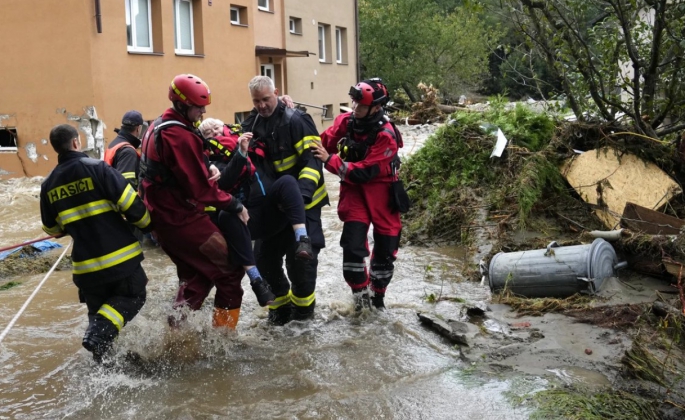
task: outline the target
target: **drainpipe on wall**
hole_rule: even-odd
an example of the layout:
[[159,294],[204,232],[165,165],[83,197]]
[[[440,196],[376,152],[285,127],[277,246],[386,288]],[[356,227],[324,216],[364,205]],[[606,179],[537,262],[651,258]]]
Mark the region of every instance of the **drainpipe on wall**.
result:
[[97,31],[98,33],[102,33],[102,28],[101,11],[101,7],[100,0],[95,0],[95,14]]
[[360,43],[359,38],[359,17],[358,0],[354,0],[355,27],[355,37],[356,59],[356,79],[355,83],[360,80],[360,56],[359,47]]

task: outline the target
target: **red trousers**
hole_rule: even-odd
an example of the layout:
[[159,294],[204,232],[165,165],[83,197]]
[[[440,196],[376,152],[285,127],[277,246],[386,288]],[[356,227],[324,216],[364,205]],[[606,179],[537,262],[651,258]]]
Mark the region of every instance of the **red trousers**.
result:
[[245,274],[243,267],[230,262],[227,244],[218,227],[210,220],[209,216],[205,215],[183,226],[161,224],[153,219],[157,238],[162,248],[169,256],[176,266],[180,284],[173,307],[189,306],[193,310],[199,309],[213,287],[216,287],[215,307],[226,309],[235,309],[241,306],[243,291],[241,287],[241,281]]
[[[394,263],[399,245],[401,229],[400,213],[392,211],[390,204],[391,196],[389,183],[378,183],[356,184],[342,183],[338,208],[339,219],[344,222],[340,243],[343,250],[343,276],[354,293],[369,286],[377,294],[384,294],[392,278],[394,271]],[[364,258],[369,256],[368,239],[368,229],[373,223],[374,248],[371,254],[370,273],[367,269]]]

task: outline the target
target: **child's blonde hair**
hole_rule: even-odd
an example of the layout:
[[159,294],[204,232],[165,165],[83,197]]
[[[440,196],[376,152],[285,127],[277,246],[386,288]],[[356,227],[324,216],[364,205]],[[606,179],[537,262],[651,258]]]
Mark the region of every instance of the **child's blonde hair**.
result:
[[215,130],[220,130],[224,125],[223,121],[215,118],[207,118],[202,121],[198,128],[203,136],[207,138],[209,137],[213,137]]

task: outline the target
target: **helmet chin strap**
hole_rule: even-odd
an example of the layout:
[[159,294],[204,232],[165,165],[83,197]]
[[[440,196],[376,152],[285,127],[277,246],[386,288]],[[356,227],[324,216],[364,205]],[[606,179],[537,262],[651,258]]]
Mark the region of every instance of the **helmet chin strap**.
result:
[[188,113],[190,106],[187,105],[179,101],[174,101],[173,104],[174,109],[182,115],[186,120],[191,122]]

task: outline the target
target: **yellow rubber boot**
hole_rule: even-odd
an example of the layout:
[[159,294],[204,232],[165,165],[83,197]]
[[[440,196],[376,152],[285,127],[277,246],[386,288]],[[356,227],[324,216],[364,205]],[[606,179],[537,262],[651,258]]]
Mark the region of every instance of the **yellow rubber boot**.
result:
[[216,308],[215,306],[213,314],[213,327],[223,327],[227,328],[231,330],[235,330],[239,318],[240,312],[240,308],[234,309],[230,309]]

